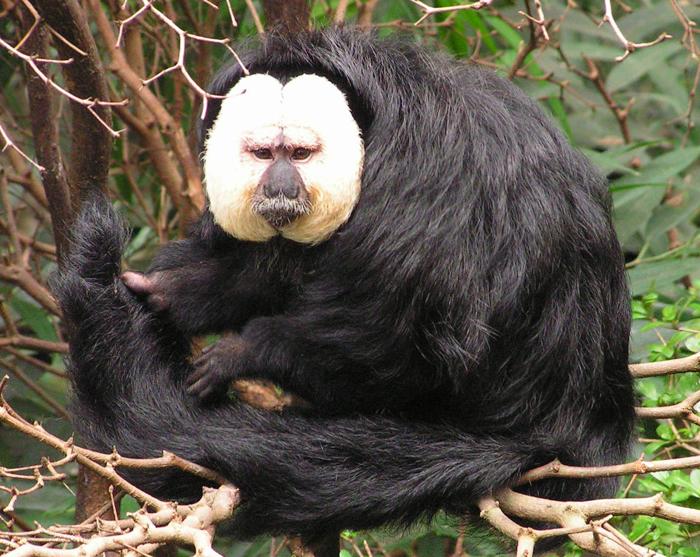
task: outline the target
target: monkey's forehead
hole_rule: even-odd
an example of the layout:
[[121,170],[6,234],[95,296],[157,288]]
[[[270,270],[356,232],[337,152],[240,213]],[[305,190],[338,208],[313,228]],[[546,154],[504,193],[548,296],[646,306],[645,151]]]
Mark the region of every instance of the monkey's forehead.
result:
[[277,79],[267,74],[252,74],[239,80],[223,101],[215,125],[226,122],[226,128],[235,128],[238,132],[243,134],[256,132],[256,136],[266,129],[265,135],[276,135],[281,128],[315,129],[318,123],[352,118],[347,101],[343,92],[326,78],[313,74],[303,74],[294,78],[284,85]]

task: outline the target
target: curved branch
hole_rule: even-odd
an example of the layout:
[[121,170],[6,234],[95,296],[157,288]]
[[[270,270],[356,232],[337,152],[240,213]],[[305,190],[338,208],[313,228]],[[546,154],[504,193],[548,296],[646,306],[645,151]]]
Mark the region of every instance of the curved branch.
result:
[[697,425],[700,425],[700,417],[695,412],[695,407],[700,401],[700,391],[696,391],[677,404],[673,405],[657,407],[642,407],[636,408],[636,413],[638,417],[652,419],[675,418],[679,418],[687,420]]

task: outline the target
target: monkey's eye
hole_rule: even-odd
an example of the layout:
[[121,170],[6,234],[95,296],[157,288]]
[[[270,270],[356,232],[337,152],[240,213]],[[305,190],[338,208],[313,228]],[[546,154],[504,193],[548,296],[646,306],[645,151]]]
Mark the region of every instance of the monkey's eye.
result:
[[311,150],[307,148],[300,147],[294,149],[291,156],[292,160],[299,161],[305,161],[311,156],[312,152]]
[[260,160],[273,160],[273,155],[271,149],[267,148],[259,148],[252,151],[253,155]]

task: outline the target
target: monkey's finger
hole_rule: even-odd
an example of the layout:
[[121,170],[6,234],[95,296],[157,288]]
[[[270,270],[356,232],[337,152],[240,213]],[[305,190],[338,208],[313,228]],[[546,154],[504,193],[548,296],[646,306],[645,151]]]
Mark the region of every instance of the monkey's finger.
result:
[[202,349],[201,354],[204,355],[210,352],[217,344],[216,342],[213,343],[206,346]]
[[154,281],[145,275],[144,274],[131,271],[126,271],[121,276],[123,283],[133,292],[137,294],[143,294],[141,295],[150,294],[155,288]]
[[195,368],[191,374],[187,377],[186,381],[189,386],[197,382],[203,378],[209,375],[209,366],[201,358],[194,362]]
[[193,396],[195,396],[201,399],[205,399],[212,394],[215,388],[215,382],[213,382],[207,377],[203,377],[198,381],[187,388],[187,393]]

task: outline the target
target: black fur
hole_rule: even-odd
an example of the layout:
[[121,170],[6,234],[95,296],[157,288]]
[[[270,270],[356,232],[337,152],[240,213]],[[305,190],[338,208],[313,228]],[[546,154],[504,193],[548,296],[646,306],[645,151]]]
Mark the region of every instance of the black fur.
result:
[[[241,489],[245,501],[233,520],[240,535],[295,533],[311,541],[326,531],[410,522],[441,509],[463,513],[481,496],[510,483],[528,469],[557,457],[569,464],[599,465],[620,461],[626,456],[633,418],[633,398],[628,366],[629,305],[621,252],[611,224],[606,184],[585,158],[571,148],[533,101],[495,74],[430,53],[406,42],[381,40],[356,31],[332,29],[291,38],[271,37],[243,58],[250,70],[284,77],[310,71],[330,78],[348,93],[354,114],[363,129],[366,157],[361,198],[349,222],[328,241],[313,248],[278,239],[259,245],[227,237],[206,213],[189,238],[163,247],[152,266],[170,306],[166,316],[155,315],[128,291],[117,275],[124,231],[101,195],[86,201],[68,261],[54,288],[71,329],[70,373],[73,380],[75,427],[90,446],[131,456],[150,456],[166,449],[221,472]],[[244,349],[222,350],[222,366],[234,352],[249,375],[269,377],[313,403],[314,413],[269,413],[228,401],[202,406],[185,393],[191,335],[218,330],[239,331]],[[551,481],[528,487],[529,492],[559,499],[580,499],[613,494],[615,481],[602,480]],[[148,490],[163,497],[196,498],[202,483],[177,471],[133,475]],[[241,75],[235,66],[220,72],[212,92],[225,94]],[[212,124],[219,106],[213,101],[203,128]]]

